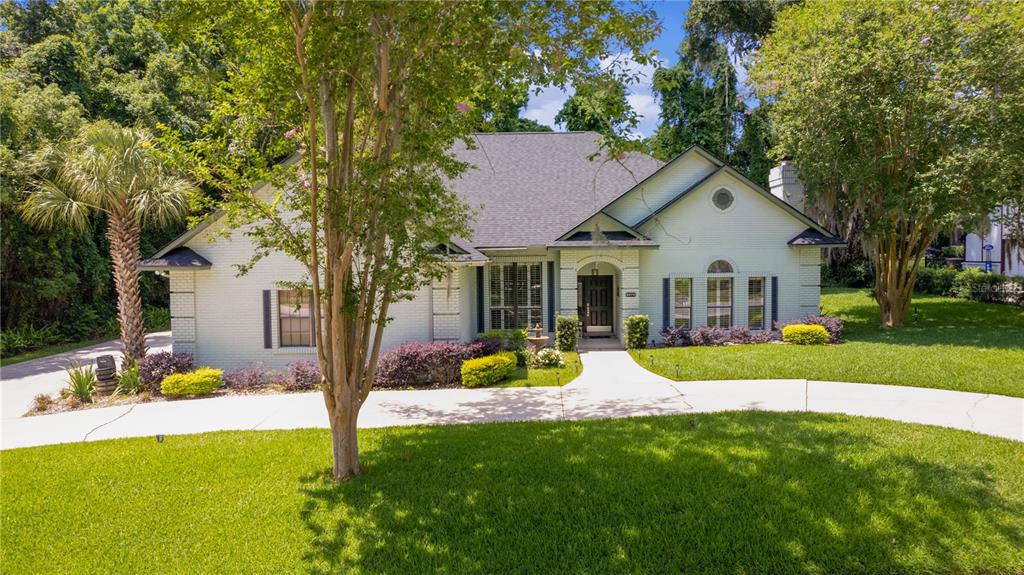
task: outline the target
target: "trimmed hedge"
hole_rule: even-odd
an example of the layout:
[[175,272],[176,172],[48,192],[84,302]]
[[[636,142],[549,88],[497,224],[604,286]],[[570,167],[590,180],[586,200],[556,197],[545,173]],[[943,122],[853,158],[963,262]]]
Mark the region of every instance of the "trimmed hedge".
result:
[[918,269],[918,276],[914,287],[917,292],[928,294],[944,296],[950,295],[953,287],[954,280],[958,274],[958,270],[951,267],[922,267]]
[[461,376],[463,386],[471,388],[482,387],[498,383],[512,375],[517,369],[516,355],[512,352],[501,352],[496,354],[466,361],[461,365]]
[[793,324],[784,327],[782,333],[783,341],[790,343],[802,345],[822,345],[828,342],[829,338],[829,333],[823,325]]
[[577,350],[577,344],[579,328],[579,319],[575,316],[557,316],[556,321],[556,346],[559,351],[570,352]]
[[211,393],[220,387],[223,382],[223,370],[211,368],[201,368],[188,373],[173,374],[164,378],[160,385],[161,393],[167,396],[183,396],[192,397]]
[[625,325],[626,345],[627,349],[644,349],[647,345],[647,338],[649,331],[650,321],[648,316],[644,315],[633,315],[626,318]]

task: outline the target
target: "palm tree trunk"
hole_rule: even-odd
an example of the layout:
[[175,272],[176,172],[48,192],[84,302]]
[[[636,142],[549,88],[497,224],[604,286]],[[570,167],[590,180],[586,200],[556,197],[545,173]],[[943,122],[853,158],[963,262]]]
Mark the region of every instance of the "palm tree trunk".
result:
[[128,213],[126,209],[109,212],[107,236],[109,242],[117,297],[118,316],[125,359],[134,362],[140,360],[145,354],[144,329],[138,267],[140,259],[140,223]]

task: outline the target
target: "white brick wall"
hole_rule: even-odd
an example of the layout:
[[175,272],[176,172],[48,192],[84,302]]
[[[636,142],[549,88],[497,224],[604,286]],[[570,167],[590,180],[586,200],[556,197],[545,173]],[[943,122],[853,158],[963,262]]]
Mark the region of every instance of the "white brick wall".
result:
[[[788,247],[787,242],[805,229],[805,225],[731,175],[719,173],[647,223],[639,230],[660,243],[658,250],[640,250],[641,312],[650,316],[653,335],[662,328],[662,277],[693,277],[693,322],[695,326],[706,325],[707,267],[715,259],[725,259],[734,265],[733,298],[734,324],[745,325],[747,320],[747,278],[755,276],[767,277],[766,314],[771,314],[771,276],[778,276],[778,320],[788,321],[809,313],[817,313],[820,294],[820,247]],[[722,186],[734,193],[734,204],[724,213],[711,204],[711,195]]]

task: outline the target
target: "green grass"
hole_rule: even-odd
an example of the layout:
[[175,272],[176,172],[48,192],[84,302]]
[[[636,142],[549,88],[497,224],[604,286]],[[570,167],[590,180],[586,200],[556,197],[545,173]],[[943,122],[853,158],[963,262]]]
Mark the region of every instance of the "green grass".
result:
[[1024,310],[1007,305],[987,304],[936,296],[915,295],[905,326],[886,330],[879,328],[877,305],[865,290],[825,290],[822,297],[822,312],[842,317],[846,323],[845,343],[832,346],[747,345],[719,347],[683,347],[633,352],[633,357],[646,368],[673,379],[683,380],[791,378],[916,386],[1024,397]]
[[1024,573],[1024,449],[1020,443],[952,430],[833,415],[744,412],[701,415],[694,430],[689,416],[578,422],[547,422],[366,430],[359,435],[366,474],[340,486],[323,479],[329,468],[329,435],[323,430],[218,433],[169,437],[161,444],[149,438],[60,445],[2,452],[0,547],[4,573],[757,573]]
[[582,373],[582,365],[577,352],[562,352],[567,367],[559,368],[533,369],[525,367],[518,368],[514,374],[506,380],[492,387],[549,387],[567,384]]

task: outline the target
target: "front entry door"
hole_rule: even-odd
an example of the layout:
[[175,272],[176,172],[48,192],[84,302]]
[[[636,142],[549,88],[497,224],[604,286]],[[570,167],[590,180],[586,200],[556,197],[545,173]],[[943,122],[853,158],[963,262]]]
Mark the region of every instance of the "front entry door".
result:
[[584,302],[583,314],[588,335],[612,334],[612,329],[614,312],[613,307],[613,293],[612,276],[583,276]]

